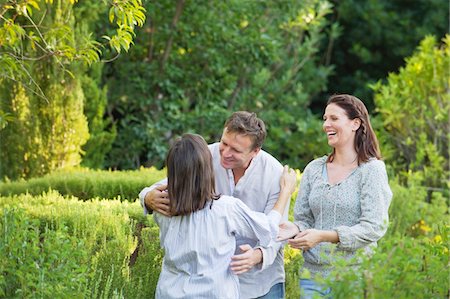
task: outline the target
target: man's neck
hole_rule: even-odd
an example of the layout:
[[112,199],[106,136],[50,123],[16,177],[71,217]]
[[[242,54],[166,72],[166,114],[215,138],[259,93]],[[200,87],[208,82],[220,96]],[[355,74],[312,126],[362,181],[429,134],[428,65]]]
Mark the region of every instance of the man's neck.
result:
[[237,185],[238,181],[244,176],[246,169],[247,168],[235,168],[237,169],[232,169],[234,180],[234,184]]

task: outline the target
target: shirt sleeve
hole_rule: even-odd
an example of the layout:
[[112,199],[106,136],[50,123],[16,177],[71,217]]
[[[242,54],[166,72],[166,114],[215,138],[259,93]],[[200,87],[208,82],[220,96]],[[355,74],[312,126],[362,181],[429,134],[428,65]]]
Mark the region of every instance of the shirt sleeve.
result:
[[311,210],[309,203],[309,198],[311,190],[311,168],[307,166],[303,172],[298,193],[295,204],[294,211],[294,222],[298,227],[300,231],[303,231],[314,227],[314,217]]
[[139,197],[141,205],[142,206],[144,211],[144,215],[150,214],[154,211],[147,209],[147,208],[144,202],[146,194],[151,191],[158,186],[165,185],[167,184],[167,178],[166,178],[162,180],[156,183],[155,183],[149,187],[145,187],[144,190],[143,188],[139,194]]
[[388,183],[388,179],[384,163],[379,160],[375,160],[368,163],[363,171],[363,175],[361,183],[361,191],[360,195],[361,209],[361,215],[359,219],[359,223],[353,226],[340,226],[335,229],[339,237],[338,247],[347,250],[355,250],[366,246],[371,243],[378,241],[385,233],[387,229],[389,220],[388,213],[389,206],[392,198],[392,193]]
[[272,239],[275,239],[278,233],[278,227],[281,217],[281,215],[276,211],[272,211],[267,215],[252,210],[238,199],[237,198],[231,207],[230,227],[231,232],[239,236],[248,238],[258,240],[260,245],[266,247],[270,245]]

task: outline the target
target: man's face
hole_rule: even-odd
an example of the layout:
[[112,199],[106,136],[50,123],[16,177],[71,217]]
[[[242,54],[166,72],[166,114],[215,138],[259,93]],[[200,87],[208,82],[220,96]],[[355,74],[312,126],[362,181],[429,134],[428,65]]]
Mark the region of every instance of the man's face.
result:
[[221,164],[224,168],[229,169],[241,169],[245,170],[249,165],[251,161],[256,155],[259,152],[260,148],[252,149],[253,144],[252,139],[248,136],[231,132],[227,132],[227,128],[225,128],[223,132],[219,147],[220,154],[221,160]]

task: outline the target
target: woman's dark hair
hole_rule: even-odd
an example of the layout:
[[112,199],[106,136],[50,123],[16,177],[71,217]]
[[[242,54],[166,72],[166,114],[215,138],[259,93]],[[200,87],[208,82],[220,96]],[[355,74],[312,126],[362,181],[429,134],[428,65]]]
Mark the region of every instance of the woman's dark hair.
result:
[[[346,94],[338,94],[330,97],[326,105],[334,104],[345,110],[347,117],[352,120],[358,118],[361,123],[359,128],[357,129],[355,137],[354,146],[357,153],[358,165],[367,161],[371,158],[381,159],[381,154],[378,141],[374,131],[373,130],[370,121],[367,109],[361,100],[354,96]],[[333,151],[328,158],[326,162],[332,162],[335,154],[335,150],[333,147]]]
[[175,216],[180,215],[185,215],[203,209],[208,201],[220,198],[215,192],[215,184],[213,167],[211,154],[205,141],[201,136],[193,134],[184,134],[182,137],[175,141],[169,150],[166,160],[167,171],[168,175],[168,191],[170,199],[170,213]]

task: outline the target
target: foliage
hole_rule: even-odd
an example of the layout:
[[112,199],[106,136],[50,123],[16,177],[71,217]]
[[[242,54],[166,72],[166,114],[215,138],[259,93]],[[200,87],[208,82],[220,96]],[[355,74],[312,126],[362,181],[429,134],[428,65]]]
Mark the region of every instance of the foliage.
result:
[[[37,296],[44,298],[54,297],[95,298],[123,297],[128,298],[146,298],[153,297],[161,262],[162,254],[157,241],[157,231],[151,218],[144,218],[140,204],[106,200],[82,202],[72,198],[64,198],[54,192],[35,197],[28,195],[0,198],[1,218],[0,227],[4,235],[0,241],[1,270],[3,274],[0,281],[0,297],[19,298]],[[138,242],[143,242],[147,249],[138,251],[138,257],[131,263],[133,252],[143,245]]]
[[449,254],[448,250],[449,242],[449,227],[443,226],[440,234],[430,238],[421,237],[415,238],[404,236],[398,236],[394,238],[389,238],[380,242],[380,247],[373,257],[359,256],[362,262],[359,268],[349,268],[347,263],[338,263],[334,272],[328,281],[333,291],[333,298],[447,298],[449,289],[448,278],[450,274],[448,266]]
[[[70,294],[76,297],[100,298],[111,297],[142,298],[153,297],[160,270],[162,255],[158,239],[158,230],[150,217],[144,216],[138,201],[98,200],[79,201],[75,198],[63,197],[55,192],[34,196],[30,194],[0,198],[1,229],[5,236],[0,241],[0,256],[9,257],[1,259],[0,270],[8,274],[0,277],[0,296],[9,298],[24,297],[30,294]],[[387,235],[379,241],[379,246],[372,257],[360,256],[361,265],[357,268],[348,266],[347,261],[336,261],[336,269],[327,282],[332,288],[334,298],[445,298],[448,294],[450,227],[448,221],[449,206],[442,193],[435,192],[432,203],[426,203],[427,189],[420,185],[422,172],[413,173],[408,186],[404,186],[395,179],[389,181],[394,194],[390,210],[390,224]],[[303,258],[299,251],[285,246],[286,298],[299,298],[298,280]],[[131,176],[133,172],[124,172],[124,176]],[[55,268],[62,272],[53,273]]]
[[148,186],[156,182],[165,177],[165,171],[158,171],[153,168],[141,169],[138,171],[97,171],[84,169],[60,170],[44,176],[27,180],[0,183],[0,195],[10,195],[27,193],[37,195],[49,190],[55,190],[65,196],[74,196],[80,199],[85,200],[93,198],[118,198],[122,200],[134,201],[138,197],[138,193],[143,187]]
[[[89,136],[86,119],[83,113],[83,103],[84,97],[79,81],[57,71],[53,73],[50,69],[55,65],[35,65],[34,70],[41,75],[39,79],[41,90],[51,95],[51,100],[47,102],[41,98],[27,92],[24,85],[14,84],[10,90],[4,85],[0,92],[3,97],[0,108],[13,116],[13,120],[0,133],[1,142],[0,147],[2,154],[0,162],[0,176],[15,179],[42,175],[55,169],[79,165],[81,161],[80,152],[80,146],[85,143]],[[49,80],[46,75],[51,73],[55,76]]]
[[88,75],[83,75],[81,81],[83,91],[85,95],[84,108],[84,113],[88,121],[90,137],[82,148],[84,153],[82,159],[82,166],[100,169],[104,167],[106,154],[111,150],[113,142],[116,136],[116,130],[109,120],[104,118],[105,111],[107,104],[107,87],[100,88],[101,84],[100,81],[101,77],[102,65],[97,64],[92,66]]
[[105,67],[105,78],[109,88],[109,108],[117,126],[118,135],[108,158],[108,167],[124,169],[153,165],[161,167],[167,148],[168,141],[186,131],[201,133],[210,142],[217,141],[221,134],[224,122],[232,110],[253,110],[267,123],[269,136],[265,148],[281,160],[301,168],[317,154],[324,153],[325,139],[318,139],[319,127],[308,110],[312,96],[325,89],[331,68],[321,66],[316,56],[321,42],[331,34],[325,17],[332,9],[328,2],[316,0],[302,1],[189,1],[180,1],[149,2],[146,7],[149,20],[145,28],[137,33],[137,44],[130,53]]
[[450,68],[450,38],[448,34],[443,40],[442,46],[438,45],[435,38],[430,36],[423,40],[414,55],[406,59],[406,66],[402,68],[396,73],[390,73],[387,85],[380,82],[373,86],[376,93],[375,102],[383,123],[386,141],[390,147],[391,155],[386,157],[388,161],[402,177],[405,182],[410,176],[410,171],[416,172],[421,170],[424,185],[430,188],[430,193],[437,188],[445,188],[448,196],[449,152],[448,142],[450,135],[449,117],[450,105],[449,81],[448,72]]
[[[85,66],[100,60],[102,44],[93,38],[87,27],[76,22],[74,18],[74,6],[76,1],[27,1],[4,1],[0,6],[0,84],[1,88],[0,119],[2,146],[2,157],[0,163],[0,176],[15,179],[41,175],[56,169],[80,164],[82,149],[89,137],[87,121],[84,115],[84,105],[85,99],[81,79]],[[122,49],[128,50],[132,41],[135,26],[142,26],[145,20],[144,10],[140,0],[122,0],[109,3],[111,7],[109,19],[117,25],[117,30],[111,36],[105,35],[111,48],[118,52]],[[86,111],[95,110],[96,114],[90,116],[90,128],[96,141],[91,141],[87,146],[87,165],[100,166],[105,155],[93,159],[91,149],[101,147],[106,151],[112,140],[111,135],[106,132],[98,132],[107,126],[101,122],[98,113],[102,119],[106,99],[99,97],[98,101],[86,106]],[[83,84],[87,88],[89,80],[84,77]],[[88,101],[92,99],[89,94]]]
[[[329,79],[328,93],[348,93],[353,94],[364,100],[371,110],[373,106],[373,92],[369,85],[385,78],[389,72],[397,71],[404,63],[404,57],[410,56],[419,42],[428,34],[432,34],[441,39],[448,31],[449,5],[448,1],[434,0],[406,1],[402,0],[332,0],[335,10],[331,18],[333,22],[337,22],[342,33],[336,40],[332,41],[332,51],[328,52],[324,62],[335,65],[335,71]],[[331,45],[326,45],[329,49]]]

